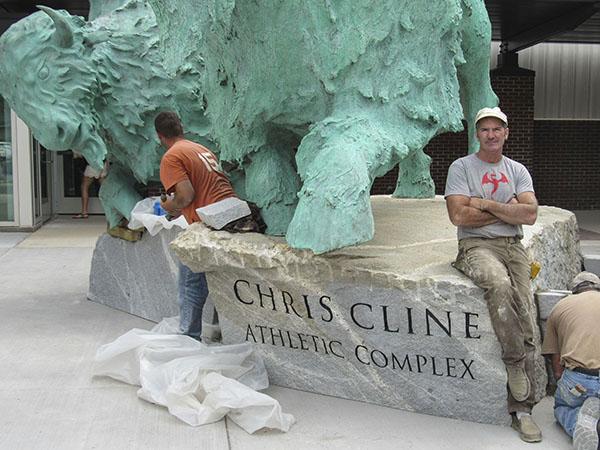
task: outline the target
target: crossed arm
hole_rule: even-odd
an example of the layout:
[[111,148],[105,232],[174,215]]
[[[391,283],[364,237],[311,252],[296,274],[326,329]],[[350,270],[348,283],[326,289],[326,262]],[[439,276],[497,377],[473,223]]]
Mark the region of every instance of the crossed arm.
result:
[[459,195],[451,195],[446,198],[446,203],[449,216],[452,223],[457,226],[476,227],[480,227],[501,221],[509,224],[516,225],[526,224],[531,225],[535,223],[537,216],[537,210],[538,204],[533,192],[524,192],[513,198],[507,203],[500,203],[493,200],[484,199]]

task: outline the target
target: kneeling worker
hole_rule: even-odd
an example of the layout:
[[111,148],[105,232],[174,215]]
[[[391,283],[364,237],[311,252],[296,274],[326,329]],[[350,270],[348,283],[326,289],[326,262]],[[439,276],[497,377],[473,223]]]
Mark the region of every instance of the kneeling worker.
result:
[[[160,204],[173,218],[183,214],[189,224],[200,221],[195,209],[232,197],[237,197],[227,177],[221,170],[216,156],[208,149],[201,145],[185,139],[182,125],[177,113],[167,111],[159,113],[155,120],[155,129],[161,143],[167,150],[160,163],[160,179],[167,193],[175,195]],[[180,332],[200,340],[202,329],[202,310],[208,295],[205,273],[195,273],[179,261],[178,298],[180,310]]]
[[573,279],[571,286],[572,295],[565,297],[556,304],[548,318],[542,353],[551,356],[554,375],[558,381],[555,395],[554,416],[567,433],[573,438],[574,447],[578,450],[599,450],[600,430],[600,400],[599,396],[600,386],[600,351],[598,347],[600,343],[600,277],[588,272],[582,272]]

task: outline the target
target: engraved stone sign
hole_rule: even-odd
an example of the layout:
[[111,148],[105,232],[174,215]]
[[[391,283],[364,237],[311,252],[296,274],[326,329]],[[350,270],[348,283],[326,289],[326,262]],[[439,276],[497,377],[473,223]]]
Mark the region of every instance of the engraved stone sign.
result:
[[[492,329],[482,291],[467,278],[450,266],[456,252],[455,228],[448,221],[443,200],[402,200],[373,196],[372,204],[377,226],[375,238],[369,243],[316,256],[310,252],[290,249],[281,239],[254,234],[243,235],[212,231],[197,223],[171,243],[177,255],[195,271],[206,271],[211,295],[219,311],[224,343],[252,341],[264,358],[273,384],[430,414],[488,423],[507,424],[509,417],[506,411],[506,373],[500,357],[500,347]],[[537,282],[543,284],[549,279],[564,286],[577,269],[576,225],[572,214],[555,208],[541,208],[537,226],[527,228],[526,246],[535,249],[534,258],[547,261]],[[553,273],[552,260],[545,255],[544,242],[566,242],[562,249],[560,273]],[[543,395],[546,382],[542,360],[539,356],[536,383],[539,396]]]

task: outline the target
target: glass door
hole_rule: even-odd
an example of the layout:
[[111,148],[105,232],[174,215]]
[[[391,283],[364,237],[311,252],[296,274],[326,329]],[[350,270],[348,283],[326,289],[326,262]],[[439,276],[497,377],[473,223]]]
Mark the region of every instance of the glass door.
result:
[[[81,212],[82,207],[81,190],[83,177],[87,164],[84,158],[75,156],[72,151],[66,151],[57,153],[57,194],[58,198],[57,205],[59,214],[77,214]],[[98,196],[100,185],[100,181],[94,178],[88,188],[89,197],[88,214],[103,214],[104,212]]]
[[46,149],[36,140],[32,138],[33,142],[32,149],[33,186],[34,200],[34,223],[36,224],[44,222],[51,218],[53,213],[52,202],[52,189],[54,154]]
[[15,198],[13,158],[12,132],[11,111],[8,105],[0,95],[0,225],[13,225],[15,222]]

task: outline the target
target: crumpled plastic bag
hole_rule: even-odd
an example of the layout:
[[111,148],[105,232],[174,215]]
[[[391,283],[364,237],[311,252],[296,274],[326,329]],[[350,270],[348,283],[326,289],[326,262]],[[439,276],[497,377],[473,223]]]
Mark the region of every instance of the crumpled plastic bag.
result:
[[183,215],[180,216],[172,220],[167,220],[166,216],[158,216],[154,214],[154,203],[160,198],[156,197],[149,197],[138,202],[134,207],[132,211],[128,226],[131,229],[138,229],[144,226],[152,236],[156,235],[163,229],[170,229],[174,226],[178,226],[183,229],[186,229],[189,225]]
[[[163,318],[163,320],[155,325],[150,331],[157,334],[180,334],[180,316],[175,316],[173,317]],[[202,325],[204,329],[205,322],[203,320]]]
[[[202,330],[202,342],[210,344],[220,342],[221,338],[221,330],[218,323],[210,323],[213,321],[210,318],[211,314],[205,306],[203,313]],[[152,332],[160,334],[180,334],[180,330],[179,326],[180,322],[179,316],[174,316],[176,317],[165,318],[151,329]],[[205,318],[212,321],[211,322],[204,321]],[[207,299],[207,304],[210,298],[210,293]],[[214,304],[212,308],[214,309]]]
[[255,390],[268,388],[268,377],[262,359],[255,353],[250,343],[207,346],[185,335],[173,334],[160,334],[154,330],[170,330],[174,326],[166,320],[156,326],[152,331],[133,329],[118,338],[113,342],[98,349],[95,359],[94,375],[107,376],[134,385],[139,385],[138,396],[147,401],[167,407],[170,413],[187,423],[194,426],[215,422],[227,415],[249,434],[266,427],[287,432],[295,420],[292,415],[283,413],[279,404],[276,400]]

